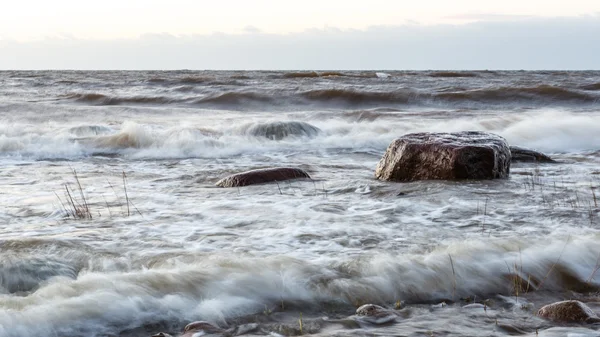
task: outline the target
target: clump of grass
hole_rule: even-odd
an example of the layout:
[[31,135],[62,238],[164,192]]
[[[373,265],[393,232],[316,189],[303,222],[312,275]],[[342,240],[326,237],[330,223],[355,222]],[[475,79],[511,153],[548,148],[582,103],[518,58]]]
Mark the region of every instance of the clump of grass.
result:
[[72,169],[72,173],[76,183],[76,187],[79,192],[80,198],[78,199],[75,195],[73,188],[67,183],[64,184],[65,191],[65,195],[66,203],[62,201],[62,200],[56,192],[55,193],[64,210],[66,214],[67,218],[80,219],[92,219],[92,215],[80,181],[78,176],[76,170]]
[[530,289],[531,283],[532,285],[531,275],[528,275],[527,280],[526,280],[520,276],[523,275],[522,268],[522,263],[520,267],[515,261],[512,272],[508,264],[506,263],[509,274],[509,279],[511,283],[511,292],[515,297],[517,305],[519,302],[519,296],[521,296],[528,293]]
[[[62,208],[65,213],[65,218],[70,219],[83,219],[90,220],[93,218],[91,208],[79,177],[75,169],[71,169],[73,177],[75,181],[75,188],[68,183],[64,184],[64,202],[57,192],[54,192],[59,201]],[[132,202],[129,197],[127,186],[127,177],[125,172],[122,172],[123,189],[125,197],[126,213],[125,213],[127,217],[131,216],[131,208],[132,206],[141,217],[143,215]],[[123,204],[117,192],[109,180],[108,184],[115,194],[117,202],[123,211]],[[113,213],[109,204],[104,195],[102,195],[103,200],[110,217],[112,217]],[[100,217],[100,212],[98,209],[97,213]]]
[[270,316],[272,312],[272,310],[268,308],[266,304],[265,303],[265,308],[263,312],[264,315],[266,316]]

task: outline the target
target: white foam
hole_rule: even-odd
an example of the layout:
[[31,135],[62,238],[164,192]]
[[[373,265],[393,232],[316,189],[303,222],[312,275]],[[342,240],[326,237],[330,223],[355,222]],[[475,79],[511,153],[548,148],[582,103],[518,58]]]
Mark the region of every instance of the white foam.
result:
[[398,118],[390,117],[380,118],[370,122],[357,123],[340,119],[317,120],[310,122],[324,131],[312,139],[291,137],[276,141],[248,135],[243,131],[246,123],[235,125],[218,124],[200,126],[185,124],[181,125],[141,124],[130,121],[125,123],[113,135],[106,135],[108,127],[95,125],[87,127],[79,125],[76,130],[101,130],[103,134],[82,139],[73,138],[71,129],[49,124],[45,125],[5,124],[0,127],[5,133],[0,136],[0,152],[7,156],[20,156],[38,158],[55,158],[59,157],[74,158],[100,151],[126,154],[133,158],[216,158],[242,154],[257,154],[296,151],[311,151],[317,149],[349,149],[357,151],[370,151],[383,152],[391,140],[404,134],[414,132],[452,132],[468,130],[488,131],[504,136],[511,144],[551,152],[580,152],[597,150],[600,143],[600,125],[595,121],[600,117],[589,113],[572,113],[560,110],[544,110],[526,113],[510,113],[499,115],[485,115],[481,117],[461,117],[449,119],[433,119],[407,118],[398,112]]
[[[548,272],[554,263],[569,267],[581,280],[587,279],[592,273],[600,251],[597,235],[573,236],[568,239],[557,234],[536,242],[529,240],[472,240],[454,243],[423,255],[417,254],[394,255],[381,252],[368,254],[358,259],[343,258],[334,260],[327,258],[309,261],[280,256],[262,259],[238,256],[203,256],[182,265],[127,272],[101,272],[85,273],[76,280],[57,278],[34,293],[24,297],[0,296],[0,334],[4,336],[28,336],[50,331],[67,336],[84,335],[89,336],[116,333],[123,329],[164,321],[181,322],[204,320],[224,326],[233,318],[259,313],[282,301],[315,305],[324,300],[345,301],[350,305],[358,300],[377,303],[392,303],[398,300],[421,301],[486,294],[507,293],[510,285],[505,276],[516,264],[516,269],[538,280],[544,280],[544,289],[556,289],[559,278]],[[598,284],[600,275],[595,275],[591,282]]]

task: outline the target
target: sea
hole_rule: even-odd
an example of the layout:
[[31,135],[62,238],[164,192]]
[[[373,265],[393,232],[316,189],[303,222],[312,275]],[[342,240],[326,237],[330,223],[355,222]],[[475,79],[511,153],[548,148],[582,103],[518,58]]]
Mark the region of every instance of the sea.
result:
[[[259,326],[245,336],[600,336],[599,325],[548,322],[535,314],[541,306],[558,300],[579,299],[600,310],[600,71],[195,71],[0,71],[0,337],[143,337],[163,331],[177,336],[190,321],[205,321],[224,330],[253,322]],[[392,140],[412,132],[452,132],[468,130],[488,131],[504,137],[510,145],[534,149],[552,157],[557,163],[512,163],[509,179],[397,183],[375,180],[374,169]],[[294,167],[307,171],[312,178],[235,188],[219,188],[214,183],[231,174],[267,167]],[[398,317],[385,325],[359,319],[353,314],[362,304],[377,304]]]

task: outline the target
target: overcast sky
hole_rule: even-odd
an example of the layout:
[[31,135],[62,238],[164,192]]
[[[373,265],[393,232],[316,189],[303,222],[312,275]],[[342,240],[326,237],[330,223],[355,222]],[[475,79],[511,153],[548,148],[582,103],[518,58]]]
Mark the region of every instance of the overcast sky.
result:
[[346,1],[338,0],[225,0],[215,1],[193,0],[104,0],[100,2],[64,0],[21,0],[2,5],[0,12],[0,69],[583,69],[600,69],[600,0],[421,0],[417,1],[391,0]]

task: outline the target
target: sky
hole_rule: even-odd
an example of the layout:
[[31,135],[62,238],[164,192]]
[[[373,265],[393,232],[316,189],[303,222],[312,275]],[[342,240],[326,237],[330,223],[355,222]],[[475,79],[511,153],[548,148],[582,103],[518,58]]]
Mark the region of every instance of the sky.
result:
[[52,0],[21,0],[4,3],[0,12],[0,69],[366,69],[600,69],[600,58],[594,58],[600,51],[600,0],[365,0],[359,1],[343,0],[112,0],[94,1]]

